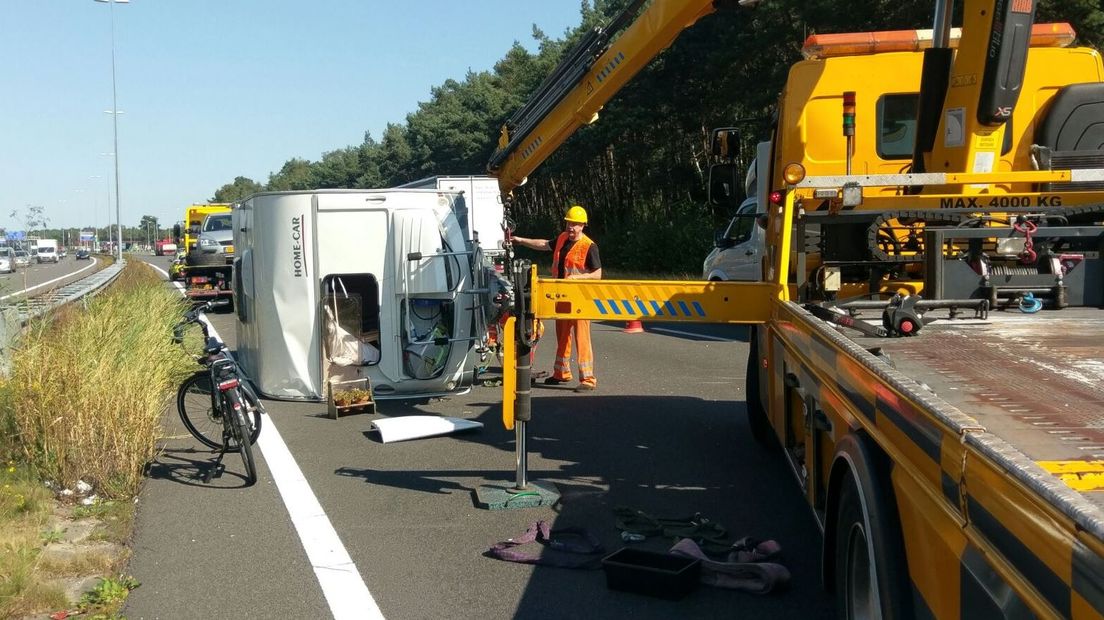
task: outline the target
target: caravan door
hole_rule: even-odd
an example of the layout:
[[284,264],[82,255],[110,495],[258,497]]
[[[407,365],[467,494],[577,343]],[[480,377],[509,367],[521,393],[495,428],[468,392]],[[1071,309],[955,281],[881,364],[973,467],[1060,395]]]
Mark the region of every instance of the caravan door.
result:
[[384,316],[380,302],[382,288],[387,286],[389,269],[393,268],[389,263],[388,215],[385,196],[345,193],[318,193],[315,217],[318,273],[321,287],[320,295],[321,347],[324,363],[336,353],[326,341],[328,332],[325,328],[328,314],[340,319],[341,327],[364,342],[366,351],[379,351],[382,356],[357,354],[361,359],[348,362],[354,365],[368,365],[378,363],[385,367],[396,365],[394,352],[386,351],[394,348],[393,344],[379,335],[387,333],[383,326]]

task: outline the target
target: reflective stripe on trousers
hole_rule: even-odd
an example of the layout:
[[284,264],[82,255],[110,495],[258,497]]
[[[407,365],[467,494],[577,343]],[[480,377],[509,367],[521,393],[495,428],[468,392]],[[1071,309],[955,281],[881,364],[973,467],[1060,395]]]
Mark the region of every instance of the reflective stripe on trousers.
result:
[[574,336],[577,360],[579,368],[580,382],[596,385],[596,380],[594,374],[594,362],[590,334],[590,320],[556,320],[557,349],[554,364],[553,378],[568,381],[572,379],[570,360],[572,347],[572,336]]

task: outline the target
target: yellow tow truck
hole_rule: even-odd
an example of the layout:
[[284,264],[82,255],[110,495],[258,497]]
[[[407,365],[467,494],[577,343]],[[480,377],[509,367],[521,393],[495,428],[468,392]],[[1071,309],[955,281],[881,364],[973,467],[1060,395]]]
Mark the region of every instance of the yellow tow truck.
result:
[[218,213],[230,213],[232,204],[226,203],[207,203],[203,204],[194,204],[187,206],[183,223],[174,226],[174,238],[181,240],[177,242],[178,248],[186,254],[193,250],[203,222],[207,215]]
[[[937,1],[932,30],[811,35],[789,73],[769,140],[758,145],[755,176],[767,241],[760,282],[570,281],[539,277],[526,263],[514,262],[516,364],[504,379],[504,422],[519,429],[519,484],[524,487],[523,426],[530,417],[528,354],[534,320],[559,318],[732,323],[753,326],[746,379],[747,415],[755,439],[786,459],[823,532],[823,578],[846,618],[1104,617],[1104,193],[1104,70],[1098,50],[1074,46],[1075,34],[1069,24],[1035,24],[1033,0],[965,0],[961,28],[952,28],[953,3]],[[713,0],[634,2],[608,26],[587,36],[504,128],[488,169],[499,181],[509,216],[515,188],[578,128],[595,121],[603,105],[685,29],[718,9]],[[728,161],[711,169],[710,191],[719,202],[729,199],[737,172]],[[720,128],[714,135],[715,153],[731,155],[733,131]]]
[[[207,216],[230,213],[232,205],[227,203],[190,204],[186,209],[184,222],[174,226],[174,238],[177,242],[177,251],[175,259],[169,270],[171,279],[185,281],[185,293],[189,298],[200,299],[224,297],[231,297],[232,266],[219,255],[218,260],[196,260],[200,253],[195,246]],[[227,253],[232,253],[232,246]]]

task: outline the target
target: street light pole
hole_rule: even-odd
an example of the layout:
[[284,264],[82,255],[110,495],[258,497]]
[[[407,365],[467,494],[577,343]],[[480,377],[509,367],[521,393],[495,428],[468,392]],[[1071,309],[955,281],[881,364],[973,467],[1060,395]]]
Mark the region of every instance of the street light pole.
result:
[[113,119],[114,156],[114,167],[116,202],[116,212],[117,240],[116,258],[122,261],[122,234],[120,196],[117,118],[119,113],[117,102],[115,46],[115,26],[113,10],[114,4],[120,2],[126,3],[130,0],[95,0],[99,2],[105,2],[109,4],[109,8],[111,27],[112,80],[113,105],[111,112]]
[[[98,251],[99,247],[98,228],[99,228],[98,211],[98,202],[93,209],[93,231],[94,233],[91,250]],[[110,182],[107,182],[106,187],[107,192],[106,193],[106,209],[109,214],[110,208]],[[90,175],[88,179],[102,179],[102,175]]]

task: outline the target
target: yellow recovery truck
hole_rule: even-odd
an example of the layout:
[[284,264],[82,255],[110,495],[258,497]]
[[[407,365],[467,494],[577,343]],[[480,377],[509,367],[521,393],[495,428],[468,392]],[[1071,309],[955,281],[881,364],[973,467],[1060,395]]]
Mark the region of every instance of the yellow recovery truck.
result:
[[[758,148],[757,183],[768,240],[761,283],[549,280],[520,262],[513,269],[517,326],[554,318],[744,323],[753,326],[746,386],[750,427],[760,444],[780,448],[823,531],[823,578],[845,617],[929,618],[1104,617],[1104,208],[1104,71],[1098,51],[1071,46],[1075,35],[1067,24],[1034,24],[1033,0],[965,0],[961,28],[951,28],[952,2],[938,1],[932,30],[810,36],[782,91],[772,136]],[[608,26],[585,38],[505,127],[489,166],[508,202],[513,190],[579,127],[595,121],[603,104],[686,28],[717,9],[713,0],[635,1]],[[519,488],[525,487],[523,429],[530,414],[528,351],[532,329],[517,328],[516,372],[506,371],[505,424],[519,427]],[[731,186],[732,164],[712,169],[711,191]],[[716,151],[725,156],[734,135],[724,129],[715,133]]]
[[[232,297],[232,265],[221,255],[202,261],[196,259],[202,255],[196,247],[198,238],[209,215],[226,214],[231,213],[231,203],[208,203],[204,204],[192,204],[186,207],[183,225],[178,224],[174,226],[174,238],[177,242],[178,249],[176,258],[169,271],[171,279],[185,281],[185,293],[190,299],[227,298]],[[231,245],[229,253],[233,250]]]

